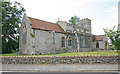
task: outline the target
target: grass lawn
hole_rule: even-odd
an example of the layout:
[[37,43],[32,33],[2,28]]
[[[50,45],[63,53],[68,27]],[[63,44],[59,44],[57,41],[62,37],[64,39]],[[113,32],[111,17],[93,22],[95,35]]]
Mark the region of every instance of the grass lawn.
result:
[[[115,50],[111,51],[103,51],[89,52],[75,52],[67,53],[55,54],[55,56],[73,56],[78,55],[76,56],[81,56],[94,55],[92,56],[98,55],[109,56],[114,55],[118,55],[117,51],[113,51]],[[16,55],[16,53],[12,53],[10,54],[0,54],[0,55],[5,56],[54,56],[54,54],[44,55]]]

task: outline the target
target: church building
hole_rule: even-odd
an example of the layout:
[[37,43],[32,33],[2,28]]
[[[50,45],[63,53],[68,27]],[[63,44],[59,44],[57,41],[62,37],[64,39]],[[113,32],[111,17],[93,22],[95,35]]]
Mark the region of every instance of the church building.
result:
[[109,49],[109,43],[107,41],[107,37],[105,35],[101,35],[97,36],[92,34],[91,31],[91,20],[87,18],[80,20],[79,19],[78,25],[73,25],[68,23],[64,21],[58,21],[57,23],[53,23],[49,22],[34,18],[30,17],[29,17],[25,14],[22,21],[22,24],[20,28],[20,32],[19,47],[19,54],[35,55],[46,54],[53,54],[53,50],[55,47],[55,53],[60,53],[73,52],[77,52],[94,51],[98,51],[105,50]]

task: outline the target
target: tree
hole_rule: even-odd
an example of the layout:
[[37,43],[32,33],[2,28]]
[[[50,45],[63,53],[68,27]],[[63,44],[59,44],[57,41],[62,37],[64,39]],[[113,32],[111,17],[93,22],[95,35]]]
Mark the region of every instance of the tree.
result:
[[104,29],[104,31],[107,36],[112,42],[112,43],[115,47],[118,53],[118,50],[120,50],[120,37],[119,39],[120,35],[119,33],[120,31],[119,30],[115,31],[114,32],[115,27],[114,25],[114,27],[111,31],[111,29]]
[[74,16],[70,18],[72,19],[68,20],[70,21],[68,22],[74,25],[77,25],[79,20],[80,20],[80,18],[76,16]]
[[[70,24],[77,25],[79,20],[80,20],[80,18],[76,16],[75,16],[71,17],[71,19],[69,21]],[[78,36],[79,35],[75,34],[77,39],[77,51],[79,52],[80,45],[79,42]]]
[[25,11],[25,10],[21,5],[20,3],[15,1],[16,2],[11,3],[13,2],[10,2],[6,1],[8,2],[0,1],[2,4],[2,26],[1,24],[2,28],[2,53],[11,53],[13,49],[14,50],[18,49],[18,45],[19,41],[18,42],[19,38],[19,26],[20,28],[19,24],[21,23],[22,17]]

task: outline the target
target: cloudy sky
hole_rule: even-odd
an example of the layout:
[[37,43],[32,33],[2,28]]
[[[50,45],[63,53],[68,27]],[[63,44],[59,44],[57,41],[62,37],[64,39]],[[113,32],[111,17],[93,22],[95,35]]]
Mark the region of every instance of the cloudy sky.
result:
[[[18,2],[22,2],[21,3],[26,10],[26,14],[31,17],[43,20],[50,22],[56,23],[59,17],[60,22],[61,21],[65,21],[69,22],[68,21],[71,17],[72,16],[76,16],[80,17],[80,19],[88,18],[91,19],[92,29],[92,34],[99,35],[104,34],[103,28],[108,28],[112,29],[112,27],[118,24],[118,1],[120,0],[17,0]],[[14,1],[16,0],[12,0],[10,1]]]

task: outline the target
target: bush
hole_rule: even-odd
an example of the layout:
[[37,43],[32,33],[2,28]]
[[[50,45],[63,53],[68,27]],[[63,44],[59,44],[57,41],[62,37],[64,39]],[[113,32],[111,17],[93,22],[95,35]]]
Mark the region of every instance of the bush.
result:
[[115,45],[111,45],[110,48],[112,50],[116,50]]

